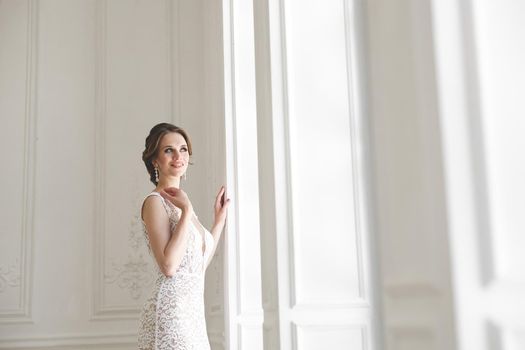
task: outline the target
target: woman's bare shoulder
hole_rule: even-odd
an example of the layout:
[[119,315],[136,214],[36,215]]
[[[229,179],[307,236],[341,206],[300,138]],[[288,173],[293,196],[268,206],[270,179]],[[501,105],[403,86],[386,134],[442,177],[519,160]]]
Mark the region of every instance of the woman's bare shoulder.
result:
[[163,203],[163,199],[160,195],[150,194],[144,199],[142,209],[142,217],[144,221],[146,218],[157,217],[167,217],[166,209],[165,208],[165,204]]

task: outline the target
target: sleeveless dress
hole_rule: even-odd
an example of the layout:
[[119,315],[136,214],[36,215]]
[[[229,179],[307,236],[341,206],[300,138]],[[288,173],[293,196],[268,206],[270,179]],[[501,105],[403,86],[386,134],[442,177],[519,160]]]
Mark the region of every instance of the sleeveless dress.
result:
[[[192,217],[186,252],[175,274],[171,277],[166,277],[159,269],[152,252],[144,221],[142,223],[146,241],[150,255],[154,258],[157,277],[151,294],[144,304],[140,316],[138,338],[138,349],[143,350],[210,350],[209,341],[207,335],[204,308],[204,282],[205,268],[213,250],[214,240],[210,232],[199,224],[204,230],[197,228]],[[173,232],[181,216],[181,210],[165,199],[157,192],[151,192],[144,200],[152,195],[159,196],[169,217],[171,232]],[[205,247],[203,254],[203,238]]]

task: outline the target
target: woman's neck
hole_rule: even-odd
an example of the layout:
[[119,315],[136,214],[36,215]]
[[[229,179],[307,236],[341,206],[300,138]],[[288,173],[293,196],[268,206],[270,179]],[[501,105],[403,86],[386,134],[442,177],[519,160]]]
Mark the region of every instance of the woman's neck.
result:
[[164,179],[160,180],[155,189],[156,191],[160,191],[164,189],[172,187],[179,188],[180,188],[180,177],[175,177],[168,179]]

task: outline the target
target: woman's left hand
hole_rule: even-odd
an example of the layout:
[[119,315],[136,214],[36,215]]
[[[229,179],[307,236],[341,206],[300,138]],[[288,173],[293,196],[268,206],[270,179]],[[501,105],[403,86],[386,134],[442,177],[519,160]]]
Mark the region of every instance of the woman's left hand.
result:
[[215,222],[217,224],[224,225],[226,218],[227,214],[227,210],[230,203],[230,198],[226,199],[225,192],[225,187],[221,185],[221,189],[220,189],[216,198],[214,206]]

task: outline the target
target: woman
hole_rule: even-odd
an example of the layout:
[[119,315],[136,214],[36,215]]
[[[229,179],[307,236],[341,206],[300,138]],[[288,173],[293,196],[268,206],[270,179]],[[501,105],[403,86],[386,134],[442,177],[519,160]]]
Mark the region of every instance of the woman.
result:
[[187,134],[183,129],[167,123],[162,123],[153,127],[146,139],[143,160],[150,175],[151,182],[156,185],[154,191],[147,195],[142,205],[142,217],[147,245],[156,262],[157,278],[153,292],[145,303],[141,314],[138,341],[139,349],[157,349],[184,350],[188,349],[209,350],[210,346],[207,336],[204,314],[204,274],[217,246],[224,226],[230,199],[225,200],[225,187],[221,187],[216,198],[214,208],[215,219],[211,232],[200,224],[187,195],[180,187],[181,178],[186,172],[192,152],[191,143]]

